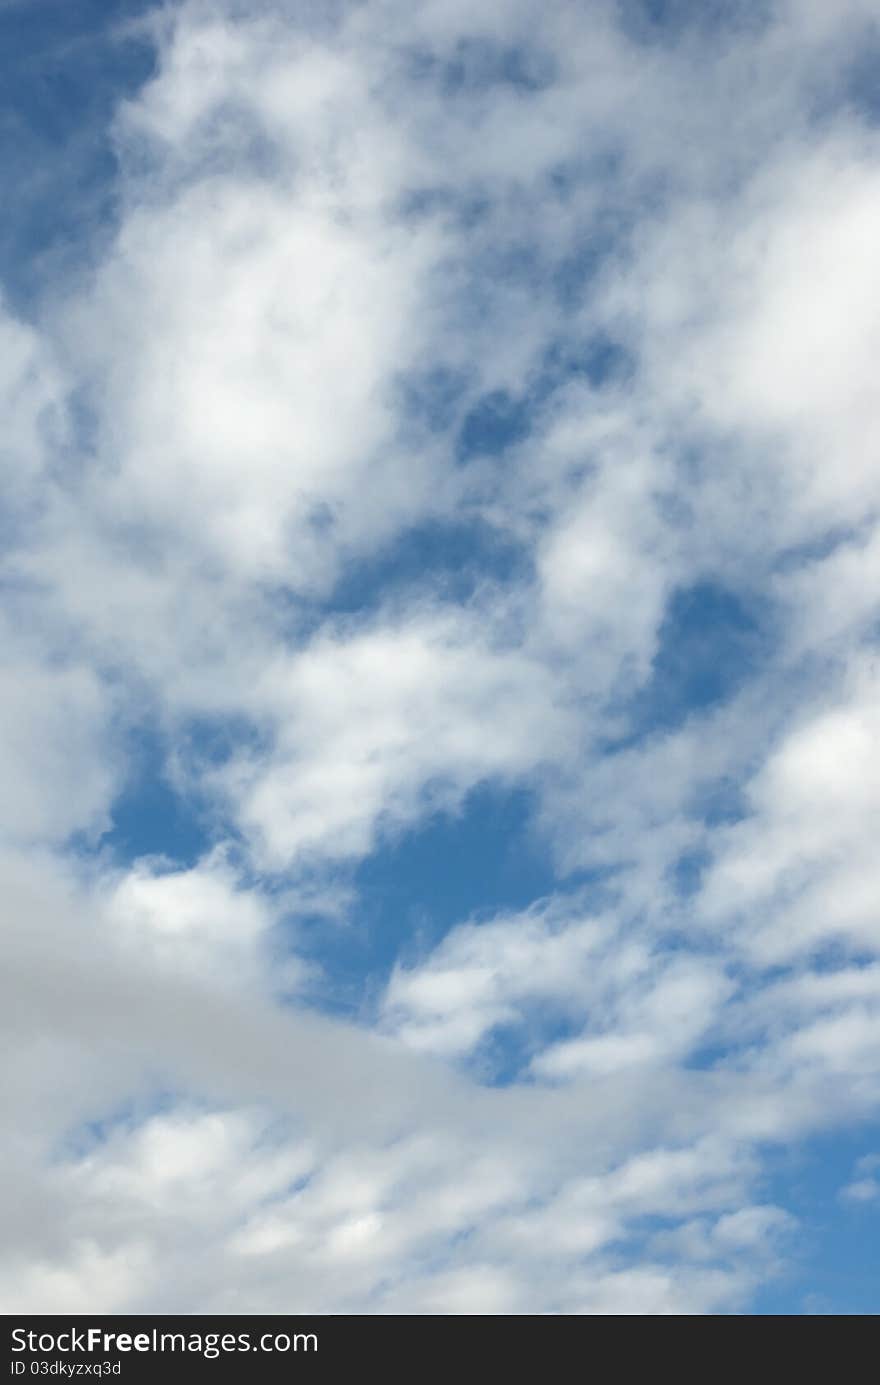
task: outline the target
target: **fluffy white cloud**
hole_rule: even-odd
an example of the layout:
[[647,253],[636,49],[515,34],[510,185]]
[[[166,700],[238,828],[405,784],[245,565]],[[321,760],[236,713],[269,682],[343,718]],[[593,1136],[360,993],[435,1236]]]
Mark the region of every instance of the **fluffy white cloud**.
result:
[[748,788],[750,813],[743,822],[718,834],[715,858],[700,901],[704,916],[714,922],[737,917],[737,943],[767,962],[784,960],[842,937],[851,947],[876,952],[880,938],[877,904],[879,879],[874,845],[880,804],[880,785],[872,768],[879,733],[876,670],[870,665],[852,668],[848,685],[790,730],[770,755]]
[[[530,1047],[539,1049],[530,1070],[544,1078],[562,1078],[591,1073],[608,1074],[629,1066],[664,1065],[697,1047],[732,988],[716,961],[664,953],[633,929],[622,928],[614,918],[571,913],[571,904],[561,901],[527,914],[467,925],[453,930],[434,953],[418,966],[394,970],[384,1002],[385,1021],[406,1043],[419,1050],[459,1056],[474,1050],[493,1032],[524,1030]],[[578,1036],[560,1040],[551,1036],[562,1026]]]
[[[723,1151],[698,1145],[630,1160],[600,1176],[542,1187],[534,1155],[481,1152],[467,1139],[429,1131],[381,1146],[362,1144],[335,1154],[320,1151],[258,1113],[182,1108],[114,1128],[55,1166],[50,1183],[57,1222],[54,1239],[6,1289],[15,1311],[35,1311],[48,1295],[68,1311],[85,1311],[89,1295],[124,1308],[280,1312],[291,1292],[306,1311],[323,1311],[330,1296],[342,1310],[392,1312],[562,1312],[643,1311],[682,1312],[736,1304],[750,1280],[742,1254],[760,1247],[786,1223],[783,1214],[769,1207],[723,1211],[740,1198],[742,1171]],[[655,1248],[641,1269],[621,1269],[609,1247],[627,1237],[629,1221],[642,1215],[678,1217],[689,1210],[705,1214],[687,1241]],[[113,1275],[124,1259],[126,1274]]]
[[252,693],[254,706],[265,710],[275,733],[272,756],[243,754],[217,774],[214,781],[234,800],[241,825],[255,837],[258,855],[281,868],[302,852],[319,851],[339,858],[368,851],[378,824],[394,830],[428,808],[455,807],[469,788],[487,777],[513,778],[558,757],[577,732],[571,717],[566,715],[548,670],[515,648],[493,648],[472,618],[430,617],[396,626],[389,623],[321,638],[298,655],[268,663]]

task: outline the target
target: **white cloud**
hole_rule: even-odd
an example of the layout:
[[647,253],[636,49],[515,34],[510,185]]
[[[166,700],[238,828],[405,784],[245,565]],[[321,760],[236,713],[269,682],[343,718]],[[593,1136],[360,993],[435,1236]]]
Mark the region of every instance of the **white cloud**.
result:
[[559,755],[575,732],[546,669],[514,648],[493,648],[474,618],[429,615],[395,627],[391,622],[321,638],[297,655],[268,663],[251,696],[274,730],[274,755],[241,756],[216,775],[215,783],[231,797],[243,827],[253,837],[258,856],[278,868],[287,865],[300,852],[319,852],[338,857],[363,854],[372,846],[378,826],[396,829],[428,808],[455,808],[471,786],[494,775],[503,779],[530,772]]
[[[482,1154],[470,1141],[426,1131],[385,1145],[358,1144],[337,1154],[319,1151],[255,1111],[234,1113],[182,1107],[113,1129],[81,1153],[69,1154],[50,1174],[56,1214],[55,1246],[32,1263],[25,1277],[7,1285],[16,1311],[30,1311],[48,1299],[76,1313],[98,1301],[137,1311],[175,1304],[185,1312],[200,1304],[219,1312],[280,1310],[286,1293],[305,1311],[324,1311],[330,1296],[343,1310],[391,1312],[622,1311],[699,1311],[737,1301],[749,1277],[736,1258],[784,1219],[770,1208],[723,1215],[714,1223],[709,1269],[704,1245],[684,1255],[680,1245],[638,1269],[622,1269],[604,1255],[603,1245],[627,1235],[627,1220],[641,1215],[668,1216],[690,1209],[724,1208],[739,1195],[740,1170],[718,1149],[669,1150],[632,1160],[600,1177],[538,1190],[534,1155]],[[697,1292],[696,1264],[712,1286]],[[109,1284],[123,1253],[128,1272]]]
[[849,684],[791,730],[767,760],[748,789],[751,813],[743,822],[718,835],[715,859],[700,903],[705,916],[714,922],[733,916],[739,920],[738,941],[765,961],[785,959],[838,938],[874,952],[878,943],[877,888],[873,825],[880,803],[878,785],[871,768],[880,729],[876,711],[876,675],[870,664],[853,670]]
[[[559,901],[525,914],[462,926],[449,933],[437,950],[418,966],[395,969],[384,1002],[384,1023],[415,1049],[455,1056],[472,1052],[495,1031],[522,1029],[538,1051],[530,1064],[532,1073],[544,1078],[566,1078],[589,1073],[608,1074],[629,1066],[661,1065],[683,1058],[699,1044],[732,989],[716,961],[664,954],[632,929],[624,929],[611,918],[576,912],[577,901]],[[560,1023],[578,1035],[561,1041],[548,1037]]]
[[107,811],[119,781],[119,751],[113,731],[114,697],[90,667],[42,657],[13,635],[6,642],[6,666],[0,674],[0,749],[5,767],[0,798],[0,818],[5,835],[21,842],[63,839],[77,830],[99,830],[106,824]]

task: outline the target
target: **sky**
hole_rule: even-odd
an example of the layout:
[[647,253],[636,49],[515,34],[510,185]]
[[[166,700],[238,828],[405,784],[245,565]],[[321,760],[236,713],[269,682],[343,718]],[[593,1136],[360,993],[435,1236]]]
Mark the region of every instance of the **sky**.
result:
[[880,1310],[880,404],[880,0],[209,0],[0,0],[0,167],[7,192],[0,242],[0,584],[0,873],[3,877],[0,1299],[7,1313],[870,1314]]

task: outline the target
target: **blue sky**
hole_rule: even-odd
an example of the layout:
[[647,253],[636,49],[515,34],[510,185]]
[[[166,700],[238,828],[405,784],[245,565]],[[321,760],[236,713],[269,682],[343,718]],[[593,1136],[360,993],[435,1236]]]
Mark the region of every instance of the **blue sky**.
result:
[[295,0],[90,4],[1,0],[0,156],[10,197],[0,240],[0,394],[4,410],[0,846],[4,888],[4,1226],[0,1294],[11,1311],[708,1314],[875,1313],[880,1157],[878,513],[876,362],[880,177],[877,0],[694,3],[375,0],[315,8]]

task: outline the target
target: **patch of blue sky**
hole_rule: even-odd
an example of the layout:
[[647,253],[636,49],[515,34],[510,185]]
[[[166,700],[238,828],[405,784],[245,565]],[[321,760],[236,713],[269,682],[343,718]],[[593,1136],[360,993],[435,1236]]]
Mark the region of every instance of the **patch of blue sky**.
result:
[[880,122],[880,23],[876,19],[862,34],[858,51],[854,56],[849,72],[846,88],[846,99],[858,115],[874,126]]
[[569,1018],[556,1006],[532,1004],[525,1006],[519,1005],[516,1023],[497,1025],[485,1036],[465,1065],[474,1078],[487,1087],[502,1088],[521,1084],[530,1085],[537,1081],[530,1069],[533,1058],[550,1046],[577,1038],[583,1033],[583,1021]]
[[674,863],[670,873],[672,881],[678,895],[685,900],[694,897],[699,891],[705,871],[711,861],[711,854],[706,847],[700,847],[681,854]]
[[773,0],[616,0],[621,26],[631,39],[645,44],[668,45],[679,44],[691,34],[705,39],[718,37],[726,32],[762,29],[773,17]]
[[329,924],[324,916],[299,925],[295,944],[324,969],[327,1005],[358,1011],[383,987],[396,962],[412,964],[440,942],[453,927],[471,918],[521,910],[553,891],[557,883],[553,862],[534,826],[533,799],[530,790],[486,783],[471,791],[458,813],[436,813],[416,828],[385,841],[351,873],[353,908],[343,921]]
[[401,532],[382,552],[347,563],[321,616],[359,613],[366,615],[405,593],[409,602],[422,592],[433,601],[467,603],[484,583],[506,583],[526,578],[531,572],[531,560],[526,550],[506,534],[478,518],[426,521]]
[[540,418],[542,410],[557,389],[576,379],[584,379],[597,388],[626,379],[633,369],[632,357],[625,347],[603,332],[593,332],[579,338],[561,339],[548,348],[530,380],[528,390],[519,396],[504,390],[492,390],[480,396],[463,417],[456,443],[456,458],[460,465],[475,457],[498,456],[526,439]]
[[715,827],[740,821],[746,814],[747,808],[743,785],[729,776],[721,776],[699,787],[690,804],[691,811],[700,818],[709,827]]
[[[518,1084],[547,1086],[549,1080],[545,1072],[537,1077],[532,1067],[534,1059],[557,1045],[581,1039],[601,1039],[602,1032],[591,1015],[584,1015],[579,1007],[566,1003],[532,999],[518,1001],[516,1021],[494,1026],[485,1036],[467,1062],[466,1067],[485,1086],[501,1088]],[[597,880],[597,895],[602,884]]]
[[487,36],[470,37],[457,40],[451,52],[441,55],[417,46],[410,46],[401,54],[405,70],[410,79],[436,84],[446,100],[454,101],[456,96],[488,91],[494,87],[505,86],[523,94],[541,91],[553,82],[556,76],[556,65],[553,56],[536,43],[527,47],[520,44],[498,41]]
[[595,388],[624,383],[632,376],[636,365],[633,356],[628,348],[604,331],[594,331],[581,336],[575,336],[555,343],[548,351],[542,366],[542,376],[551,382],[562,383],[573,378],[584,379]]
[[740,595],[708,580],[677,591],[673,596],[659,630],[659,641],[649,684],[637,697],[634,715],[642,729],[667,729],[679,725],[689,714],[716,706],[738,691],[745,680],[759,671],[768,645],[759,610]]
[[516,398],[505,390],[494,390],[480,397],[464,418],[457,440],[456,451],[458,463],[464,463],[476,456],[496,456],[517,443],[523,441],[531,429],[533,418],[533,408],[529,398]]
[[173,867],[190,868],[221,838],[234,854],[239,841],[234,824],[223,816],[217,804],[191,789],[205,775],[226,765],[235,755],[260,752],[265,746],[261,730],[247,718],[226,716],[196,718],[174,728],[173,736],[147,717],[129,730],[126,740],[127,777],[110,810],[110,825],[101,838],[101,848],[123,864],[145,856],[163,857]]
[[152,7],[149,0],[25,0],[0,7],[0,166],[9,193],[0,229],[0,278],[12,306],[26,308],[36,300],[47,282],[56,284],[60,276],[93,261],[116,225],[118,168],[112,138],[112,118],[118,103],[138,90],[154,71],[154,50],[146,33],[130,25]]
[[155,729],[143,726],[129,736],[126,784],[112,806],[110,827],[101,840],[102,847],[124,863],[146,856],[163,858],[178,867],[190,867],[211,847],[212,839],[211,824],[203,808],[177,787],[169,770],[167,744]]
[[876,126],[880,120],[880,20],[875,16],[862,15],[860,23],[853,23],[850,30],[850,48],[848,62],[830,65],[826,72],[817,73],[812,87],[809,114],[819,136],[822,127],[841,115],[863,121],[867,126]]
[[[710,711],[735,695],[751,677],[758,675],[770,650],[771,634],[768,615],[761,604],[708,579],[674,592],[658,633],[658,645],[649,679],[620,710],[628,725],[626,734],[606,746],[609,752],[629,749],[652,736],[666,734],[681,727],[690,717]],[[712,793],[704,790],[706,812],[717,822],[737,816],[737,795],[734,787],[721,782]]]
[[880,1151],[880,1125],[862,1124],[767,1154],[768,1170],[764,1191],[766,1198],[789,1211],[800,1223],[786,1275],[761,1287],[751,1311],[763,1315],[856,1315],[880,1313],[880,1201],[848,1200],[841,1192],[851,1182],[855,1165],[862,1156]]

